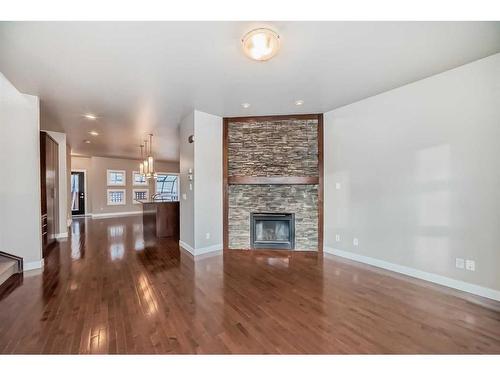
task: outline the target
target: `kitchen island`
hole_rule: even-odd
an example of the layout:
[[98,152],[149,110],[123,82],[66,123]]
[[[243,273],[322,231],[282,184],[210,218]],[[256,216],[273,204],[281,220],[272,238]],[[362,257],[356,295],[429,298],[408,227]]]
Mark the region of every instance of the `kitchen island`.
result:
[[153,200],[151,201],[146,201],[142,202],[143,214],[143,221],[144,239],[146,242],[159,238],[170,238],[179,239],[179,201],[157,201]]

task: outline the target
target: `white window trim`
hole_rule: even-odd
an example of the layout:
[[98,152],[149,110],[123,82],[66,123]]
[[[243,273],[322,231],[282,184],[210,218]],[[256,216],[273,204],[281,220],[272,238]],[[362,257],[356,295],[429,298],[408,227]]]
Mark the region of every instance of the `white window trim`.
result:
[[140,203],[144,201],[135,200],[135,192],[146,192],[146,202],[149,198],[149,189],[145,188],[147,189],[133,189],[132,194],[132,200],[133,204],[142,204]]
[[[126,205],[126,189],[107,189],[107,205],[113,206],[118,205]],[[113,192],[122,192],[123,194],[123,201],[118,203],[116,202],[111,202],[110,199],[110,193]]]
[[138,171],[133,171],[132,174],[132,180],[133,186],[148,186],[148,183],[147,178],[144,183],[137,183],[135,180],[135,175],[141,173]]
[[[164,174],[172,175],[176,175],[177,177],[177,191],[180,196],[180,173],[172,172],[160,172],[156,171],[157,175]],[[157,186],[158,182],[156,179],[154,182],[154,191],[156,195],[157,190]]]
[[[107,172],[107,186],[126,186],[126,171],[124,170],[114,170],[108,169]],[[123,175],[123,183],[119,183],[119,184],[110,182],[110,173],[122,173]]]

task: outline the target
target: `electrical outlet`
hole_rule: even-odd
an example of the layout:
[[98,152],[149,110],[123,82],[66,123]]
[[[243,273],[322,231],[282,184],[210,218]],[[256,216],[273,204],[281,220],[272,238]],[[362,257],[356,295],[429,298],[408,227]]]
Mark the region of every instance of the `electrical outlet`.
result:
[[208,231],[206,234],[206,239],[210,239],[210,234]]
[[359,241],[358,238],[354,238],[353,240],[353,244],[354,246],[358,246],[359,245]]
[[465,265],[465,260],[462,258],[456,258],[456,268],[463,269],[464,269]]
[[465,265],[466,269],[470,271],[475,271],[475,261],[473,260],[466,260]]
[[341,238],[340,240],[340,235],[338,234],[335,235],[335,240],[336,242],[340,242]]

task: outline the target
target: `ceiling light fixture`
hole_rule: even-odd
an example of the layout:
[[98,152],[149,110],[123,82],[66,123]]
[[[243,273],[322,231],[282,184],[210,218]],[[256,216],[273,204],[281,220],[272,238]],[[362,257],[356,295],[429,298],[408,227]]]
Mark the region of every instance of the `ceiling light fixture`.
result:
[[243,49],[246,55],[253,60],[262,61],[267,61],[277,54],[280,44],[280,36],[272,30],[265,28],[258,28],[251,31],[244,35],[241,40]]
[[300,106],[304,104],[304,101],[302,100],[296,100],[295,103],[296,106]]
[[248,103],[242,103],[241,106],[246,109],[250,107],[250,104]]
[[84,140],[84,143],[89,144],[92,142],[89,140]]
[[100,134],[96,131],[93,130],[88,133],[93,136],[97,136]]
[[97,116],[93,114],[89,113],[88,113],[84,115],[85,118],[89,120],[96,120],[97,118]]

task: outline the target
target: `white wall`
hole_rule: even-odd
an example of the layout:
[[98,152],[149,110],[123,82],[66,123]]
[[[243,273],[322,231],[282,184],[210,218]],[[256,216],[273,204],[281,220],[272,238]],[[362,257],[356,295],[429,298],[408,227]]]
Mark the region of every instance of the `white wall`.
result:
[[50,131],[44,131],[48,134],[55,140],[58,145],[58,195],[59,225],[57,237],[68,237],[68,231],[67,222],[69,218],[68,215],[68,177],[70,173],[67,164],[67,141],[65,133]]
[[[332,111],[325,114],[325,250],[337,249],[479,286],[500,291],[500,150],[500,53],[492,56]],[[456,257],[475,260],[476,272],[455,268]],[[359,238],[359,247],[353,246],[353,237]],[[341,242],[335,242],[335,234],[340,234]],[[341,183],[340,191],[335,189],[335,183]]]
[[222,188],[223,179],[222,162],[222,118],[217,116],[198,111],[195,111],[194,115],[195,139],[194,145],[195,149],[194,154],[196,176],[194,180],[195,198],[195,241],[196,249],[202,249],[213,248],[222,249]]
[[37,268],[43,266],[41,247],[41,229],[40,225],[41,215],[40,185],[39,130],[39,97],[22,94],[0,73],[0,163],[2,170],[0,185],[0,250],[24,257],[25,269]]
[[[195,255],[222,249],[222,118],[196,110],[183,119],[180,125],[180,155],[181,191],[180,208],[181,212],[180,231],[181,245]],[[190,167],[193,171],[193,181],[188,181],[188,171]],[[188,144],[188,135],[194,135],[194,143]]]
[[[194,179],[196,179],[196,171],[194,167],[194,143],[188,143],[188,137],[194,134],[194,111],[181,121],[179,135],[179,146],[180,192],[180,242],[189,250],[195,248],[194,233],[194,183],[188,182],[188,170],[191,169],[194,171]],[[190,188],[190,183],[192,188]]]

